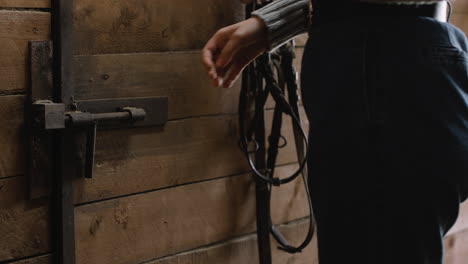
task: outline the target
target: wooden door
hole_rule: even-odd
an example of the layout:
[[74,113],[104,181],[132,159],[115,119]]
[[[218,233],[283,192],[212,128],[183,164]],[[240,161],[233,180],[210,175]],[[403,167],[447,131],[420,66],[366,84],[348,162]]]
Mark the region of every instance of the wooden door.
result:
[[[138,0],[74,0],[74,24],[73,77],[77,100],[151,96],[169,96],[169,122],[163,127],[98,131],[95,173],[94,179],[78,179],[74,184],[76,262],[81,264],[194,263],[257,263],[253,182],[247,165],[238,147],[237,128],[237,107],[240,81],[230,89],[212,88],[200,62],[200,50],[211,35],[219,28],[242,20],[244,16],[243,7],[237,0],[221,1],[217,0]],[[50,39],[50,3],[40,0],[0,0],[0,57],[3,62],[0,67],[0,112],[2,125],[0,129],[0,145],[2,149],[0,160],[0,263],[51,263],[52,243],[49,200],[27,201],[23,148],[24,141],[23,118],[23,106],[28,79],[28,41]],[[299,242],[305,234],[307,226],[307,202],[300,181],[275,191],[273,217],[291,240]],[[310,263],[315,251],[312,246],[306,253],[292,256],[274,250],[275,263]],[[278,172],[284,176],[296,168],[292,143],[280,156]],[[291,139],[291,127],[285,127],[284,134]],[[297,52],[302,52],[303,40]],[[273,112],[267,109],[267,117]]]
[[[75,184],[76,245],[77,263],[147,263],[156,264],[205,263],[257,263],[254,223],[254,199],[251,178],[244,160],[237,147],[236,109],[239,83],[229,90],[212,88],[206,79],[199,58],[199,51],[209,36],[222,26],[242,20],[244,8],[234,0],[223,1],[213,0],[192,1],[186,0],[105,0],[99,1],[75,0],[75,82],[81,99],[151,96],[170,96],[170,122],[163,128],[146,128],[101,132],[98,136],[98,148],[95,179],[79,179]],[[48,200],[27,201],[24,160],[23,108],[28,80],[28,40],[50,40],[50,3],[46,0],[0,0],[0,242],[0,263],[23,264],[50,264],[53,252]],[[305,198],[299,184],[283,188],[276,193],[274,217],[277,223],[288,223],[281,227],[292,240],[299,241],[307,228]],[[468,208],[465,204],[458,222],[446,239],[448,264],[462,264],[468,257],[467,243]],[[303,254],[291,256],[274,250],[275,263],[317,263],[315,248],[311,247]],[[465,0],[457,0],[453,22],[468,33],[468,7]],[[294,168],[292,149],[288,149],[281,155],[279,173],[286,174]],[[304,44],[304,35],[298,43],[298,63]],[[284,132],[290,137],[290,130]]]

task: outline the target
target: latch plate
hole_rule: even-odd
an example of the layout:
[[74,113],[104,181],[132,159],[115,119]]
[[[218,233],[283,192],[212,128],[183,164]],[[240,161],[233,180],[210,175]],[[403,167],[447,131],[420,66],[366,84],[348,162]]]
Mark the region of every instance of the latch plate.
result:
[[29,179],[29,199],[37,199],[47,197],[51,194],[52,175],[54,166],[53,147],[53,134],[49,133],[44,133],[38,128],[39,124],[45,124],[47,120],[39,120],[38,111],[52,111],[52,108],[47,109],[42,103],[51,103],[53,96],[53,50],[51,41],[30,41],[30,66],[31,70],[30,77],[30,84],[25,107],[25,127],[28,137],[26,144],[26,172]]
[[[78,136],[69,144],[75,144],[75,153],[65,153],[69,155],[73,155],[80,158],[76,163],[78,170],[84,172],[85,177],[92,178],[93,172],[96,128],[101,129],[152,126],[160,126],[166,123],[168,119],[168,97],[150,97],[92,100],[73,101],[73,107],[67,107],[64,103],[53,103],[54,92],[52,70],[52,43],[48,41],[34,41],[30,43],[31,57],[31,82],[29,94],[26,104],[26,129],[28,136],[27,144],[28,174],[30,181],[30,199],[48,197],[51,193],[52,176],[55,169],[54,136],[64,132],[63,130],[72,128],[76,131],[86,131],[88,141],[83,144]],[[74,109],[68,113],[65,109]],[[78,168],[84,166],[84,170]]]

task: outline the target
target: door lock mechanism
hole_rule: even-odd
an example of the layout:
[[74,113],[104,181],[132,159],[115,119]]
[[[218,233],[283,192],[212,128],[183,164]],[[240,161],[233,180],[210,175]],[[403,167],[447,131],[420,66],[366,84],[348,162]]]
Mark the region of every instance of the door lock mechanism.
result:
[[30,198],[33,199],[45,197],[50,195],[51,176],[54,172],[54,137],[66,130],[72,130],[78,134],[87,136],[83,143],[77,135],[75,142],[69,143],[81,145],[76,149],[81,153],[67,153],[67,155],[76,155],[85,161],[77,162],[79,167],[83,165],[84,169],[77,169],[87,178],[93,178],[96,144],[96,134],[98,129],[126,128],[148,126],[162,126],[168,121],[168,97],[148,97],[92,100],[81,100],[73,101],[73,106],[68,106],[62,103],[57,103],[50,100],[54,96],[52,84],[52,48],[50,42],[31,42],[31,68],[31,85],[26,107],[26,129],[28,137],[27,157],[28,161],[28,174],[30,181]]
[[[32,123],[31,127],[39,134],[43,134],[50,130],[71,129],[82,129],[86,131],[85,155],[84,162],[85,166],[84,173],[86,178],[93,178],[94,172],[94,167],[96,143],[96,134],[98,125],[107,125],[111,124],[118,125],[134,125],[138,122],[144,121],[147,115],[144,108],[133,107],[129,106],[118,108],[113,112],[94,113],[78,111],[65,112],[65,104],[55,103],[49,100],[38,100],[32,104]],[[159,104],[168,105],[161,98],[157,98]],[[100,101],[99,104],[106,105],[106,101]],[[156,124],[162,124],[164,120],[162,120]]]
[[95,125],[99,122],[114,122],[118,121],[121,122],[132,123],[145,120],[146,116],[146,112],[144,108],[130,107],[122,107],[114,112],[104,113],[93,113],[77,111],[65,112],[65,105],[60,103],[54,103],[49,100],[39,100],[32,103],[33,123],[33,128],[40,130],[47,130],[64,129],[68,127],[78,127],[82,126]]

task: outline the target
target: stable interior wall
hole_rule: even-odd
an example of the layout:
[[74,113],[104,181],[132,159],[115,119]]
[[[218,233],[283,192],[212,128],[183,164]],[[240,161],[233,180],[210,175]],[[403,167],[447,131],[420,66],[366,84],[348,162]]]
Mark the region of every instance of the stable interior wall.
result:
[[[95,179],[78,179],[75,184],[76,245],[77,264],[113,264],[250,263],[257,263],[253,182],[249,170],[237,145],[237,99],[240,87],[239,81],[232,89],[216,89],[211,86],[199,61],[200,51],[207,39],[219,28],[243,19],[243,8],[237,0],[227,1],[207,0],[195,1],[181,0],[141,1],[119,0],[75,0],[75,48],[74,52],[75,80],[79,99],[93,99],[148,96],[170,96],[169,123],[163,128],[146,128],[99,132],[97,141],[96,174]],[[27,181],[24,175],[24,153],[23,107],[28,79],[28,40],[50,40],[50,3],[46,0],[0,0],[0,147],[0,263],[31,264],[50,264],[52,251],[50,233],[49,200],[30,201],[26,199]],[[274,193],[274,220],[292,241],[299,242],[305,233],[308,221],[306,199],[300,182],[284,187]],[[447,264],[462,264],[468,257],[468,207],[465,203],[460,219],[447,238]],[[274,263],[317,263],[316,246],[311,246],[305,253],[291,256],[274,249]],[[278,174],[286,175],[296,168],[293,148],[286,148],[279,158]],[[453,23],[468,32],[468,6],[467,1],[457,0]],[[298,38],[297,63],[299,68],[306,34]],[[284,134],[291,139],[291,127],[285,127]],[[271,116],[271,108],[266,115]]]
[[[95,171],[94,179],[76,179],[75,184],[75,223],[77,263],[85,264],[192,263],[257,263],[254,184],[246,162],[238,147],[237,107],[240,81],[230,89],[219,89],[212,87],[200,62],[200,50],[211,35],[222,27],[244,19],[243,7],[237,0],[220,2],[216,0],[189,1],[185,0],[140,1],[118,0],[74,0],[74,83],[77,91],[76,99],[95,99],[152,96],[169,96],[169,122],[162,128],[136,128],[98,132]],[[50,234],[53,223],[50,217],[49,199],[28,201],[24,162],[24,147],[23,110],[28,79],[28,40],[50,40],[50,2],[34,0],[12,1],[0,0],[0,113],[1,117],[0,144],[2,151],[0,158],[0,263],[42,264],[51,262],[53,252]],[[300,181],[275,191],[273,219],[292,241],[299,242],[304,236],[308,223],[307,200]],[[291,174],[297,166],[292,144],[279,155],[277,170],[280,177]],[[275,263],[309,263],[316,255],[315,247],[311,247],[303,254],[291,256],[274,250]],[[283,133],[293,143],[291,125],[288,121]],[[273,109],[265,109],[270,123]],[[303,44],[299,44],[297,52],[302,53]]]

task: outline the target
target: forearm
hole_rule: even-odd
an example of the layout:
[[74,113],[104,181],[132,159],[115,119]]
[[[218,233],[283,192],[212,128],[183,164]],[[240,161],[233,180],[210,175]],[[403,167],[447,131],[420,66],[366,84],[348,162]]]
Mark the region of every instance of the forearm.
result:
[[266,26],[268,35],[268,51],[273,49],[294,37],[302,33],[306,32],[310,22],[310,11],[309,0],[276,0],[264,7],[253,12],[252,15],[257,17],[263,20]]

